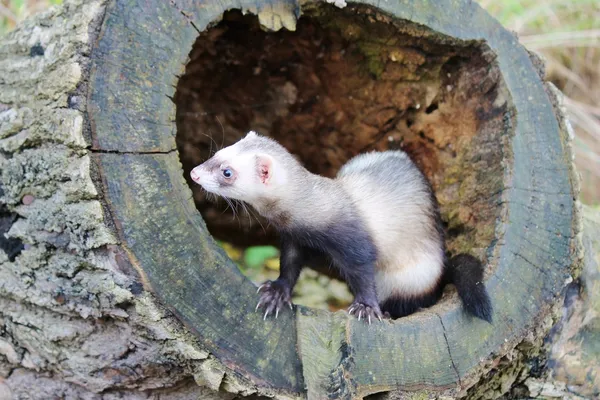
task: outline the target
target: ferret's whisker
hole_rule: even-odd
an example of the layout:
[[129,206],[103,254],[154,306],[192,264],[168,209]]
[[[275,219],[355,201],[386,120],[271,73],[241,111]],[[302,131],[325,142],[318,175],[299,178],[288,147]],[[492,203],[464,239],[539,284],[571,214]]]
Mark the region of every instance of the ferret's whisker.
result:
[[238,222],[239,220],[239,218],[237,206],[235,200],[229,199],[231,203],[233,211],[233,220],[235,221],[237,217]]
[[202,135],[205,136],[211,140],[210,148],[209,153],[209,158],[213,155],[212,150],[212,145],[214,142],[215,148],[219,149],[218,148],[218,145],[212,136],[213,135],[209,135],[203,132],[198,132]]
[[205,190],[204,189],[205,195],[206,200],[207,200],[212,203],[218,203],[218,197],[214,194]]
[[238,205],[236,201],[234,200],[233,199],[232,203],[234,207],[235,211],[234,216],[234,221],[237,217],[238,223],[238,228],[241,228],[240,218],[239,214]]
[[242,207],[247,215],[248,216],[249,226],[253,225],[252,224],[251,216],[249,211],[245,203],[243,202],[241,202]]
[[236,200],[231,198],[225,197],[223,195],[223,197],[231,207],[231,209],[233,213],[232,220],[235,221],[238,216],[238,211],[236,205]]
[[[250,217],[254,217],[262,229],[265,234],[267,233],[265,228],[261,222],[259,217],[257,217],[252,211],[252,207],[248,208],[245,202],[237,200],[236,199],[236,204],[240,204],[241,206],[246,212],[249,218],[249,221],[250,225],[252,221]],[[237,195],[238,192],[234,190],[233,193]],[[241,224],[241,220],[240,218],[240,222]]]
[[[238,215],[238,228],[240,228],[241,230],[242,224],[240,214],[239,212]],[[240,202],[241,201],[235,200],[234,199],[234,204],[236,204],[236,206],[239,206]]]
[[256,220],[261,227],[265,235],[267,234],[267,232],[265,228],[261,222],[259,217],[252,211],[252,207],[250,207],[250,210],[251,214]]
[[223,148],[224,144],[225,137],[225,132],[223,124],[222,124],[217,115],[215,115],[215,117],[221,127],[222,131],[222,141],[221,146],[219,150]]
[[200,146],[189,141],[186,141],[176,137],[175,139],[176,143],[184,145],[188,145],[204,153],[206,149],[201,147]]
[[228,205],[224,212],[228,209],[230,208],[231,209],[233,214],[232,219],[235,220],[235,218],[236,214],[235,209],[232,203],[229,198],[223,196],[222,198],[225,200]]
[[231,207],[230,208],[230,203],[226,200],[225,200],[227,204],[227,207],[222,211],[221,215],[222,215],[228,211]]
[[[230,106],[226,108],[219,111],[190,112],[190,111],[180,113],[179,115],[183,117],[193,117],[196,119],[201,119],[206,116],[215,115],[220,112],[227,111],[231,111],[249,109],[258,109],[271,106],[277,104],[281,104],[281,100],[276,100],[278,101],[274,101],[259,103],[254,103],[250,105],[242,104],[238,106]],[[189,93],[193,93],[191,90]],[[179,90],[183,92],[180,88]]]

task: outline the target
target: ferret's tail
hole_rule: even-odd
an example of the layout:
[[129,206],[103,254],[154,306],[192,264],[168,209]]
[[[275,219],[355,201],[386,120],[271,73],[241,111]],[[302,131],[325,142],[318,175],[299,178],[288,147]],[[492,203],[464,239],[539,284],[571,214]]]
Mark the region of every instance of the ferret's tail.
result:
[[492,324],[492,316],[493,310],[490,299],[483,281],[483,264],[476,258],[467,254],[460,254],[451,258],[447,262],[446,272],[448,281],[456,286],[458,294],[462,301],[464,308],[471,314]]

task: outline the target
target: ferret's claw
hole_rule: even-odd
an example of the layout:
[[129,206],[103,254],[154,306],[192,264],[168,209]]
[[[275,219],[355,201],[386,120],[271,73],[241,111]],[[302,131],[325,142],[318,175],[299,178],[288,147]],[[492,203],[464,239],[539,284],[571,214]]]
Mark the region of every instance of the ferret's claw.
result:
[[256,293],[258,293],[265,287],[270,285],[270,282],[268,281],[264,283],[259,286]]
[[382,322],[382,314],[378,304],[376,303],[370,304],[359,301],[355,301],[348,310],[349,314],[357,317],[359,321],[364,318],[367,323],[371,325],[374,318],[377,317]]
[[279,311],[287,304],[292,311],[293,309],[290,296],[291,289],[284,282],[276,281],[267,281],[260,286],[258,290],[260,294],[260,299],[257,305],[256,310],[262,307],[264,308],[263,320],[266,320],[267,317],[274,314],[275,318],[278,318]]

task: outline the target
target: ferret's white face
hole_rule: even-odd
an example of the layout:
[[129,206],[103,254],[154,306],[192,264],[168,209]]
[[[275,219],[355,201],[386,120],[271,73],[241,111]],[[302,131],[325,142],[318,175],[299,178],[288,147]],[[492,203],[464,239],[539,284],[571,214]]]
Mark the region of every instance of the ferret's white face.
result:
[[255,149],[247,149],[247,141],[256,140],[256,134],[251,131],[247,136],[236,143],[217,152],[210,159],[194,168],[190,174],[193,181],[199,184],[208,192],[224,197],[243,201],[256,206],[258,202],[268,200],[275,186],[281,183],[282,176],[276,176],[277,169],[272,157]]

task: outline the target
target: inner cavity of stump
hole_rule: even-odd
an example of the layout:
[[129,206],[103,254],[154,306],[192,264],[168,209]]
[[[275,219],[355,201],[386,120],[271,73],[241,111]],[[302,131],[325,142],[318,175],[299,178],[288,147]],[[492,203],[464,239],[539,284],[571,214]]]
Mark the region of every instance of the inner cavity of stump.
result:
[[401,149],[407,152],[432,181],[446,226],[448,247],[454,253],[465,251],[483,258],[494,238],[496,220],[500,213],[499,198],[503,185],[505,151],[508,134],[507,102],[502,96],[500,72],[483,44],[458,42],[406,21],[391,21],[367,7],[338,9],[321,6],[305,12],[297,22],[297,31],[269,32],[261,29],[256,16],[234,10],[226,12],[221,21],[200,35],[193,48],[184,74],[179,81],[175,98],[177,109],[177,144],[186,179],[193,192],[195,202],[214,238],[238,245],[277,244],[277,233],[264,222],[248,216],[239,208],[241,215],[236,220],[225,202],[215,203],[207,200],[201,188],[190,180],[189,172],[218,149],[236,142],[250,130],[275,138],[299,158],[311,172],[331,177],[354,155],[371,150]]

